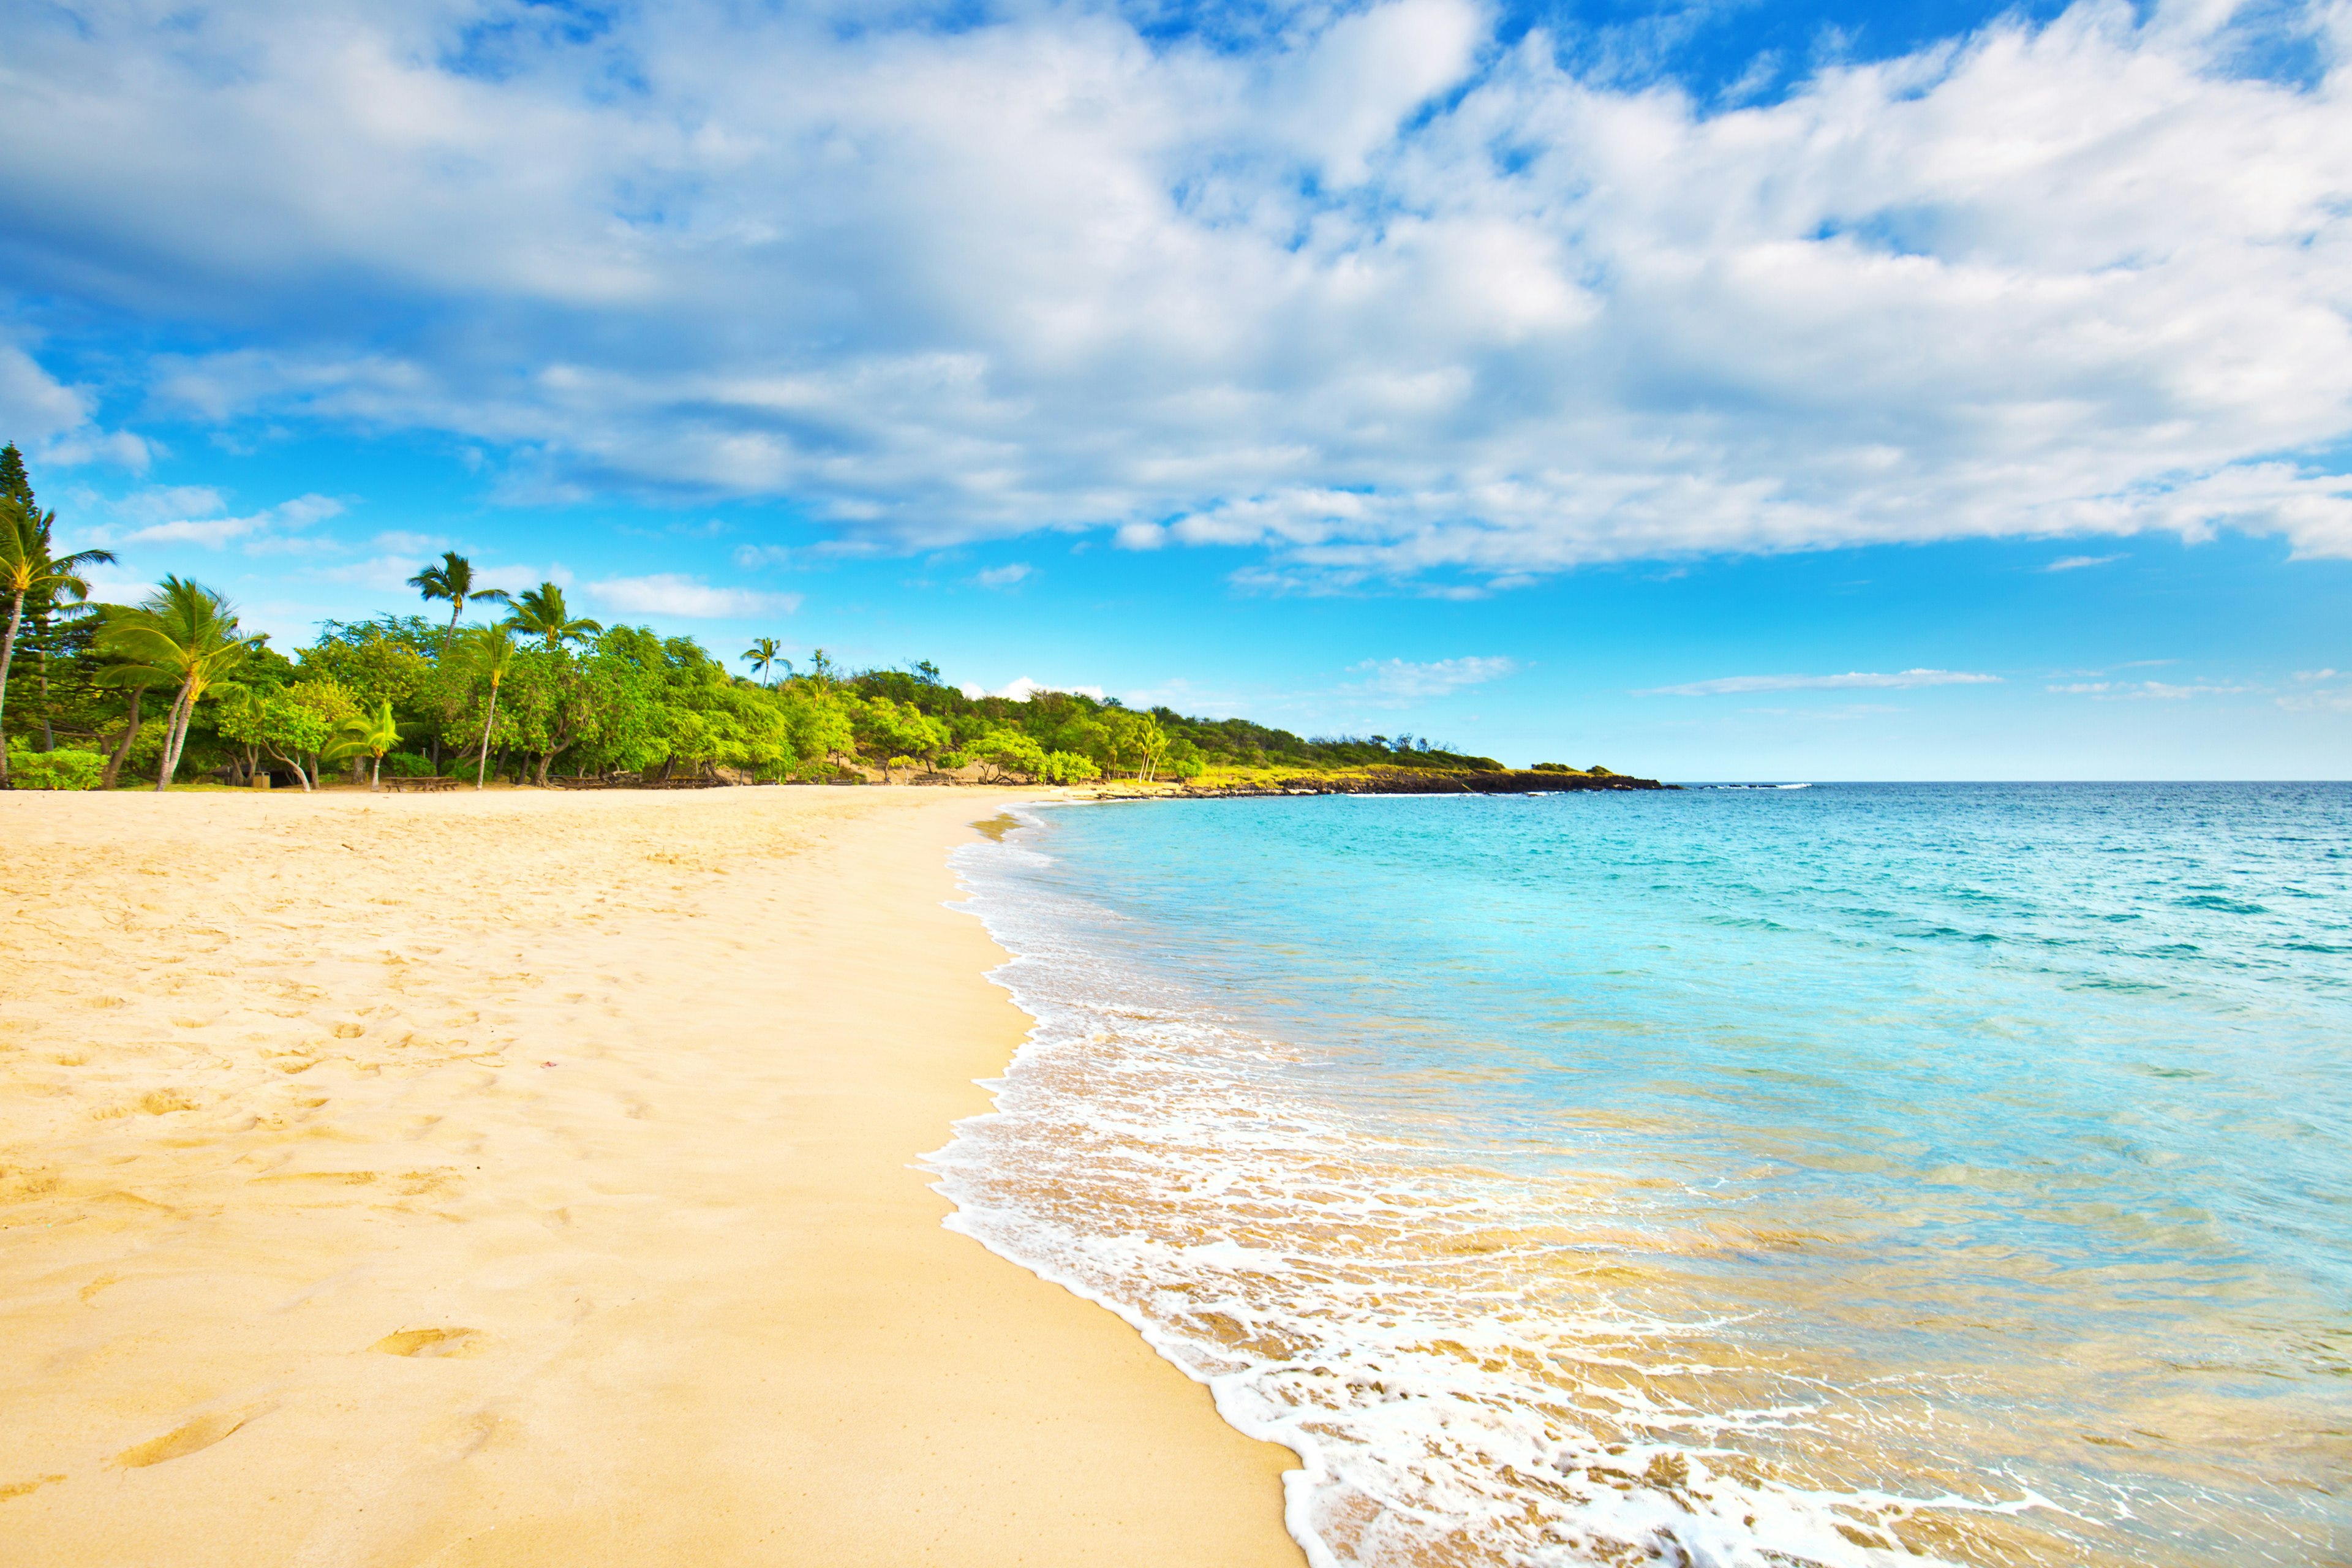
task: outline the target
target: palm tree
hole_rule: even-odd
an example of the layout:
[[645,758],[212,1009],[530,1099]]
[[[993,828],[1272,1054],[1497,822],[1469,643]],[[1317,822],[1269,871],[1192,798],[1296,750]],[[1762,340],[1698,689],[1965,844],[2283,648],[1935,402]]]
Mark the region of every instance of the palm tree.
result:
[[154,686],[177,685],[156,786],[158,793],[168,789],[179,763],[195,704],[212,690],[236,689],[234,678],[254,648],[265,639],[260,635],[240,635],[236,615],[225,596],[191,581],[166,575],[155,594],[136,609],[110,619],[99,647],[130,665],[115,679]]
[[444,552],[442,565],[426,567],[407,581],[409,585],[418,589],[425,600],[446,599],[454,605],[449,627],[444,636],[445,653],[467,601],[507,603],[509,596],[501,589],[475,587],[473,570],[469,559],[453,551]]
[[464,654],[474,673],[488,679],[489,694],[478,770],[478,792],[485,786],[488,742],[494,722],[499,687],[520,650],[507,625],[471,628]]
[[[37,603],[58,599],[86,600],[89,589],[81,572],[90,565],[113,563],[116,558],[108,551],[86,550],[58,558],[50,553],[55,512],[38,513],[15,496],[0,497],[0,589],[12,598],[5,635],[0,637],[0,714],[5,712],[7,671],[13,659],[26,600],[31,596]],[[0,788],[8,784],[5,744],[0,744]]]
[[373,760],[370,781],[372,793],[379,789],[382,756],[398,743],[400,736],[390,700],[385,699],[377,713],[346,720],[339,727],[339,739],[328,747],[325,755],[329,761],[367,754]]
[[771,637],[760,637],[739,657],[754,666],[761,674],[763,686],[772,685],[768,676],[775,665],[782,664],[788,676],[793,672],[793,662],[781,657],[781,646],[777,639]]
[[513,603],[513,610],[505,625],[528,635],[543,637],[549,650],[559,649],[566,641],[585,639],[604,631],[600,622],[570,616],[562,587],[551,582],[544,582],[536,589],[524,591]]

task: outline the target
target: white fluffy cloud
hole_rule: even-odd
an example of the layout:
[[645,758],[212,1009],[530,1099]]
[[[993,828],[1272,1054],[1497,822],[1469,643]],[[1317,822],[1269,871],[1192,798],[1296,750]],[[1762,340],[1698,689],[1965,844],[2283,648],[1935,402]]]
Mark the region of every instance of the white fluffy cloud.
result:
[[625,614],[646,614],[704,619],[741,618],[791,614],[798,608],[802,596],[712,585],[681,574],[658,574],[641,576],[610,578],[584,584],[585,591],[604,605]]
[[1107,694],[1102,687],[1088,685],[1057,685],[1040,682],[1024,675],[992,691],[975,683],[963,683],[961,689],[965,696],[971,699],[992,696],[1022,702],[1039,691],[1065,691],[1082,694],[1101,702]]
[[142,471],[152,457],[146,442],[129,432],[102,430],[93,420],[95,399],[88,391],[60,384],[20,346],[0,342],[0,428],[9,439],[29,445],[35,457],[64,465],[100,459]]
[[1700,697],[1796,690],[1895,689],[1953,685],[1997,684],[2001,679],[1992,674],[1924,668],[1895,672],[1853,672],[1816,675],[1797,674],[1727,677],[1647,689],[1634,695]]
[[234,543],[248,553],[296,552],[340,548],[333,542],[317,538],[307,531],[316,523],[343,513],[343,503],[328,496],[307,494],[242,515],[226,515],[223,497],[209,486],[149,487],[105,508],[118,522],[96,530],[93,535],[100,543],[131,545],[191,544],[216,550]]
[[2310,37],[2323,68],[2307,85],[2237,75],[2247,24],[2225,0],[2084,1],[2040,29],[2011,22],[1909,58],[1827,68],[1778,102],[1712,111],[1671,87],[1579,78],[1539,29],[1506,48],[1472,0],[1401,0],[1291,16],[1257,51],[1148,39],[1112,8],[1045,0],[950,28],[805,7],[648,6],[593,26],[509,0],[250,0],[236,6],[71,0],[21,19],[1,68],[0,227],[21,289],[92,302],[239,346],[154,359],[145,373],[156,405],[207,420],[312,418],[455,433],[508,453],[507,494],[565,497],[626,489],[792,498],[846,534],[897,546],[1101,525],[1127,546],[1231,545],[1261,552],[1260,581],[1312,585],[1386,574],[1474,587],[1604,558],[1980,536],[2264,531],[2311,554],[2352,554],[2352,481],[2317,456],[2352,431],[2352,12],[2314,0],[2262,14]]

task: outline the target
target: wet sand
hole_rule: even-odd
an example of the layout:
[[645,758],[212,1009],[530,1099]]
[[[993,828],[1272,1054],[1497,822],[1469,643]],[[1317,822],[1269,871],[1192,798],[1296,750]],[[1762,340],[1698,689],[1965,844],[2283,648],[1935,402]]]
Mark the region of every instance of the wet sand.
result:
[[951,899],[945,854],[1003,798],[983,791],[757,789],[671,795],[0,795],[8,941],[0,958],[0,1531],[10,1564],[732,1563],[1297,1565],[1279,1520],[1285,1451],[1242,1439],[1121,1321],[940,1228],[946,1205],[909,1163],[978,1110],[1026,1022],[982,975],[1002,955]]

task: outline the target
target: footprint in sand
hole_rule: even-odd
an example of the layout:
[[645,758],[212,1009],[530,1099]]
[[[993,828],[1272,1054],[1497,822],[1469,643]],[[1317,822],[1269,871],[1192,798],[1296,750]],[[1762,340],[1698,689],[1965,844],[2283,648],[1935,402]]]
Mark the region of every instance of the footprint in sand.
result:
[[28,1494],[45,1485],[63,1482],[67,1478],[62,1474],[48,1474],[28,1481],[11,1483],[0,1483],[0,1501]]
[[263,1412],[217,1414],[203,1416],[162,1436],[117,1454],[110,1464],[121,1468],[147,1468],[205,1449],[226,1438]]
[[415,1329],[397,1331],[386,1336],[368,1348],[373,1352],[404,1357],[440,1357],[468,1353],[480,1346],[479,1331],[468,1327]]

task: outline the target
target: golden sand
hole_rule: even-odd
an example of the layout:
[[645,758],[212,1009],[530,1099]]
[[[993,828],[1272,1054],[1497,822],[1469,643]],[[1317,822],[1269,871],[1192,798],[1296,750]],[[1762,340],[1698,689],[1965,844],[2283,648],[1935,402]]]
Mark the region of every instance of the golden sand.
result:
[[985,791],[761,789],[677,795],[0,795],[7,930],[0,1001],[0,1555],[10,1564],[1297,1564],[1278,1521],[1285,1451],[1242,1439],[1121,1321],[940,1228],[946,1206],[910,1163],[986,1101],[970,1080],[1001,1069],[1025,1021],[981,975],[1003,956],[951,899],[945,853],[1003,804]]

